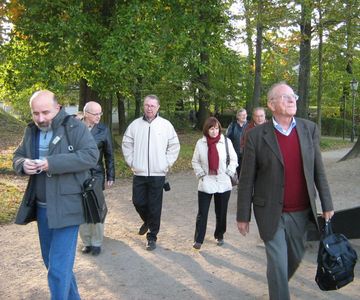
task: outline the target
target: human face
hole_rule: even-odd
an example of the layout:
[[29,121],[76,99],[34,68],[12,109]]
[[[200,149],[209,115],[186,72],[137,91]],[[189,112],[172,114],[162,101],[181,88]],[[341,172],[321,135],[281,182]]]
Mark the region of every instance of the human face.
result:
[[265,114],[264,110],[260,109],[258,110],[256,110],[253,114],[253,120],[257,126],[258,125],[263,124],[265,121]]
[[297,108],[297,103],[298,96],[294,94],[294,91],[289,86],[285,85],[278,85],[273,91],[271,97],[268,102],[268,107],[272,112],[275,118],[279,117],[283,117],[287,118],[292,117],[296,114]]
[[94,125],[99,123],[102,115],[103,115],[101,106],[99,104],[95,103],[92,105],[90,105],[86,108],[85,113],[85,122],[90,126],[94,126]]
[[210,127],[208,131],[209,136],[212,138],[214,138],[218,136],[219,134],[219,126],[217,125]]
[[60,109],[60,106],[53,99],[53,94],[49,92],[40,92],[36,97],[32,99],[31,104],[31,108],[32,118],[34,122],[40,130],[45,131],[50,130],[52,121],[55,116],[56,116]]
[[146,118],[151,121],[152,120],[156,117],[158,111],[160,106],[157,100],[152,98],[145,98],[144,103],[144,113]]
[[237,117],[237,121],[241,124],[245,123],[247,119],[247,112],[245,111],[241,111],[243,112],[239,112],[236,117]]

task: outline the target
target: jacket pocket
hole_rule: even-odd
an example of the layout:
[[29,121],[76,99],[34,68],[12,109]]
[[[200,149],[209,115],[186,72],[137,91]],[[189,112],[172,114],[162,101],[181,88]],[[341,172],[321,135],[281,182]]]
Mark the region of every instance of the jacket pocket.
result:
[[81,188],[78,184],[74,184],[74,185],[61,186],[60,189],[61,196],[62,195],[67,195],[76,194],[80,194],[82,192]]

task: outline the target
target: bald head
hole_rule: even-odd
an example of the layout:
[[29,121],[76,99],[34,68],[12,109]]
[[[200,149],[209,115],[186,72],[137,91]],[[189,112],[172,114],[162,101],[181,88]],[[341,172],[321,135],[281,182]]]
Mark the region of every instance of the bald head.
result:
[[84,114],[84,120],[87,125],[87,126],[92,127],[100,122],[101,117],[103,113],[102,114],[102,109],[100,104],[94,101],[90,101],[86,103],[83,110]]
[[33,120],[40,130],[46,131],[50,129],[53,118],[56,116],[60,109],[60,106],[57,101],[54,93],[48,90],[41,90],[34,93],[31,97],[29,102],[31,110]]
[[98,103],[94,101],[90,101],[86,103],[83,110],[85,112],[83,113],[88,112],[92,112],[94,110],[100,110],[101,112],[101,105]]

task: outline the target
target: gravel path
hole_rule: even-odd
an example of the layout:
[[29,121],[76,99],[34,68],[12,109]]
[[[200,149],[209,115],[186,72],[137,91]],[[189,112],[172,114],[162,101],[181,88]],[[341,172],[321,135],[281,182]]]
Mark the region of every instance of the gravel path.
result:
[[[210,209],[207,235],[201,251],[192,250],[195,219],[197,210],[197,182],[192,171],[169,175],[172,190],[164,194],[164,203],[161,229],[158,238],[158,248],[152,252],[145,251],[145,238],[136,234],[141,222],[131,202],[131,180],[118,180],[114,187],[106,191],[109,213],[106,221],[103,253],[97,258],[77,252],[75,270],[82,299],[123,299],[127,300],[194,299],[268,299],[265,269],[266,263],[264,249],[258,235],[256,225],[253,221],[250,227],[250,234],[245,238],[238,233],[235,224],[236,202],[236,190],[233,190],[229,204],[228,225],[224,247],[218,247],[213,239],[214,221],[213,205]],[[34,300],[49,299],[45,270],[41,260],[38,242],[36,223],[25,226],[9,225],[0,227],[1,258],[0,263],[0,299],[19,299]],[[360,204],[360,158],[340,163],[335,162],[349,150],[325,152],[323,155],[336,209],[340,209],[352,207]],[[290,282],[292,299],[359,299],[360,285],[360,263],[356,266],[354,282],[338,291],[328,292],[320,291],[315,282],[317,242],[308,242],[308,251],[295,277]],[[360,240],[351,240],[360,255]],[[79,240],[78,249],[82,246]]]

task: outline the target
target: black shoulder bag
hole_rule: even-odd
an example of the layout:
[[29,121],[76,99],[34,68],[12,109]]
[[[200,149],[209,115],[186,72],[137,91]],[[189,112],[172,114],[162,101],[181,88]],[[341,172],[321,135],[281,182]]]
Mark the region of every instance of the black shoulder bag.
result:
[[330,220],[325,222],[322,235],[320,241],[317,262],[318,264],[315,279],[320,289],[326,291],[339,289],[344,286],[353,281],[354,277],[354,269],[357,259],[357,253],[351,246],[348,240],[343,234],[333,233]]
[[[104,223],[107,212],[107,208],[104,195],[102,188],[102,183],[100,179],[92,175],[86,179],[82,185],[82,201],[84,213],[85,223]],[[69,138],[67,126],[67,122],[70,116],[66,116],[62,124],[64,127],[65,135],[69,145],[68,148],[70,152],[74,152],[74,148]],[[75,177],[79,184],[81,184],[78,179],[75,173]]]

